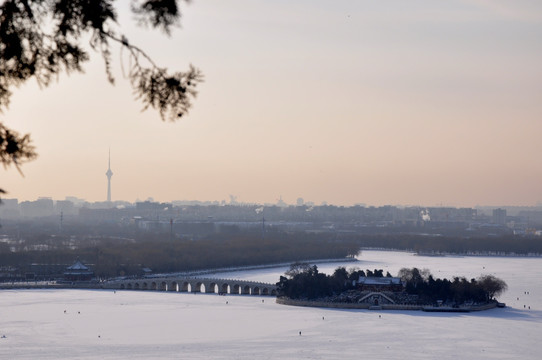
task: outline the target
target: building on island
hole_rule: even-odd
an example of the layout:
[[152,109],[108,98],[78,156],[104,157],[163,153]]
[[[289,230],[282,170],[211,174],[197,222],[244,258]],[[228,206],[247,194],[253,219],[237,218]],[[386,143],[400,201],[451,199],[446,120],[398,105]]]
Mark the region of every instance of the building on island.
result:
[[94,275],[94,273],[78,259],[77,259],[74,264],[68,267],[64,273],[64,280],[69,281],[90,281]]
[[404,286],[400,278],[394,277],[368,277],[360,276],[356,284],[360,291],[382,292],[384,291],[399,292],[403,291]]
[[354,285],[356,286],[362,297],[357,301],[360,303],[366,303],[371,304],[370,310],[380,308],[381,305],[392,305],[396,303],[396,294],[404,291],[404,284],[399,277],[382,277],[360,276]]

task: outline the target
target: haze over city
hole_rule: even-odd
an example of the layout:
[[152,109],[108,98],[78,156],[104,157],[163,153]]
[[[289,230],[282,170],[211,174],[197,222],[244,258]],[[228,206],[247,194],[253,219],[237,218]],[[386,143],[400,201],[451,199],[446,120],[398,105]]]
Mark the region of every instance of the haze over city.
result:
[[61,75],[58,82],[43,90],[33,80],[15,90],[9,108],[2,115],[6,125],[23,133],[30,132],[40,157],[22,166],[24,178],[12,167],[3,172],[1,187],[9,193],[2,197],[29,201],[45,195],[59,200],[72,195],[91,201],[106,201],[108,153],[111,149],[112,200],[145,200],[168,201],[180,199],[228,200],[231,193],[241,202],[275,203],[279,197],[292,204],[300,197],[315,203],[384,205],[388,204],[465,206],[486,205],[535,205],[542,200],[542,165],[538,159],[542,146],[539,138],[542,131],[542,2],[524,0],[386,1],[264,1],[242,0],[230,1],[206,0],[183,4],[182,29],[176,29],[169,38],[160,32],[136,27],[129,17],[128,2],[121,2],[120,31],[149,53],[158,64],[182,71],[194,63],[206,76],[190,114],[175,123],[162,122],[154,110],[141,111],[142,104],[134,99],[128,80],[122,77],[121,54],[112,54],[116,86],[108,85],[101,56],[94,52],[84,74]]

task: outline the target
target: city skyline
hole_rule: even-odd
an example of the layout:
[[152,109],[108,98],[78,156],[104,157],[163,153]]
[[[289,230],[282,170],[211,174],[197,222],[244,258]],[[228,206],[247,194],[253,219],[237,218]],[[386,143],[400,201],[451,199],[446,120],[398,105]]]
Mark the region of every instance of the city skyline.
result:
[[59,200],[71,195],[93,201],[105,201],[103,167],[109,145],[115,156],[114,201],[191,199],[203,201],[228,200],[230,193],[245,203],[275,203],[281,197],[289,204],[299,199],[337,205],[407,205],[469,207],[478,206],[534,206],[542,202],[542,166],[537,156],[542,150],[538,137],[542,130],[542,71],[538,65],[542,60],[542,5],[531,1],[463,0],[400,2],[343,1],[259,2],[240,0],[226,2],[214,1],[183,3],[182,29],[175,29],[171,37],[132,25],[127,3],[118,15],[121,29],[160,64],[174,70],[183,70],[192,62],[206,76],[190,114],[176,123],[162,122],[155,111],[140,112],[142,105],[134,99],[127,79],[122,78],[120,54],[113,54],[113,74],[117,79],[115,87],[108,85],[101,56],[93,52],[85,74],[60,75],[60,81],[41,91],[34,80],[14,90],[10,106],[2,115],[6,125],[23,133],[29,132],[40,156],[21,167],[24,178],[12,167],[2,173],[1,187],[8,192],[2,198],[16,198],[22,201],[48,196]]
[[[119,199],[109,201],[105,200],[100,200],[94,201],[75,196],[68,195],[62,198],[55,198],[48,196],[41,196],[31,199],[21,199],[10,197],[3,197],[2,200],[12,206],[16,204],[29,203],[34,203],[42,201],[49,201],[52,203],[71,203],[77,207],[84,207],[89,205],[96,206],[100,209],[114,207],[124,208],[126,206],[134,206],[138,203],[165,204],[171,204],[174,206],[197,205],[202,206],[219,205],[248,206],[285,207],[298,206],[308,208],[326,206],[347,208],[352,207],[377,208],[391,207],[400,208],[439,209],[451,208],[456,209],[532,209],[538,210],[542,208],[542,201],[532,205],[512,205],[508,204],[492,205],[478,204],[471,206],[456,206],[444,204],[427,205],[419,204],[391,204],[375,205],[363,203],[357,203],[349,205],[345,205],[330,203],[326,201],[319,203],[315,202],[310,199],[297,198],[292,201],[285,201],[280,197],[273,202],[248,202],[240,201],[236,198],[207,200],[193,199],[179,199],[158,200],[151,196],[142,200],[138,198],[133,200]],[[261,208],[256,210],[261,212]]]

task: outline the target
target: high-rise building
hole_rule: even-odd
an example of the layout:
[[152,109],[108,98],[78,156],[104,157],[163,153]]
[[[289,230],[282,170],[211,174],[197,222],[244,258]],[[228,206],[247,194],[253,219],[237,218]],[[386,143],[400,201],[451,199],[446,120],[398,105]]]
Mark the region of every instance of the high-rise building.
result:
[[507,214],[506,209],[498,208],[499,209],[494,209],[492,214],[493,219],[493,223],[501,225],[505,225],[506,223],[506,218]]
[[113,174],[113,173],[110,166],[110,152],[109,150],[108,168],[106,175],[108,179],[107,196],[107,202],[111,202],[111,178]]

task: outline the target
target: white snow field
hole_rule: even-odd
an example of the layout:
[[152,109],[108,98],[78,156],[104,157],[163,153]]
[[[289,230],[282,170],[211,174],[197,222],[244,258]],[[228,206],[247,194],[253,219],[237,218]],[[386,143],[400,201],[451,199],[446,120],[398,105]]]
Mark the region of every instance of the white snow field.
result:
[[[419,257],[408,253],[373,251],[363,251],[357,263],[343,263],[347,268],[355,266],[365,269],[383,269],[395,275],[401,267],[429,268],[435,277],[464,276],[470,278],[490,273],[502,278],[508,283],[510,290],[499,299],[507,303],[507,308],[471,313],[426,313],[418,311],[383,311],[306,308],[277,305],[271,297],[139,291],[35,290],[0,291],[0,359],[342,359],[540,359],[542,335],[542,258],[488,257]],[[286,268],[259,270],[216,274],[216,276],[276,282]],[[332,272],[340,263],[319,264],[320,271]]]

